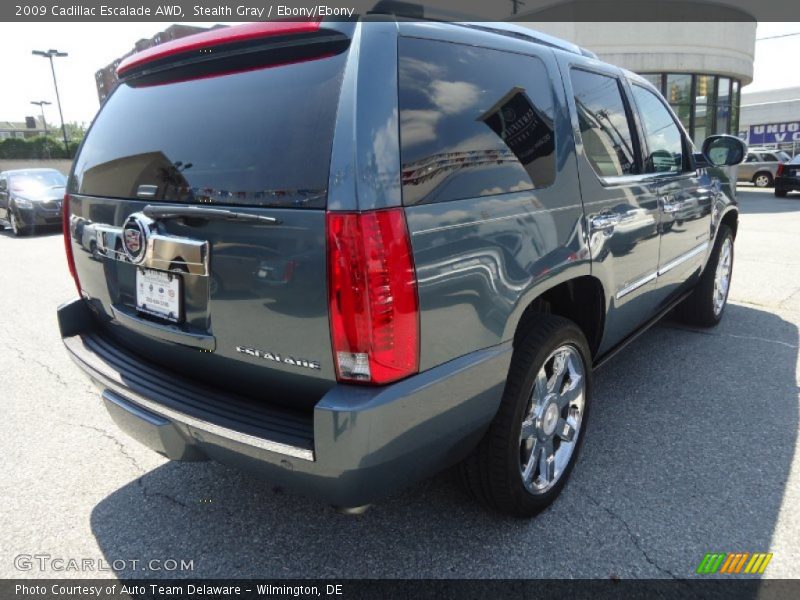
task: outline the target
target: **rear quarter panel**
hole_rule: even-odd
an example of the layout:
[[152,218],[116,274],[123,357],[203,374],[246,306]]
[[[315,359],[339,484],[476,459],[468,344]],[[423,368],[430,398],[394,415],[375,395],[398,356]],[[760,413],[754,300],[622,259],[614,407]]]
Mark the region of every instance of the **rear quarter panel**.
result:
[[495,345],[512,338],[520,318],[526,307],[541,293],[563,281],[591,273],[585,241],[583,214],[571,127],[563,89],[553,51],[546,47],[503,37],[423,24],[405,24],[400,27],[401,35],[461,43],[535,56],[544,62],[549,76],[541,85],[550,87],[554,98],[554,130],[556,141],[556,178],[553,185],[540,189],[410,206],[406,210],[419,286],[421,346],[420,369],[426,369],[478,349]]

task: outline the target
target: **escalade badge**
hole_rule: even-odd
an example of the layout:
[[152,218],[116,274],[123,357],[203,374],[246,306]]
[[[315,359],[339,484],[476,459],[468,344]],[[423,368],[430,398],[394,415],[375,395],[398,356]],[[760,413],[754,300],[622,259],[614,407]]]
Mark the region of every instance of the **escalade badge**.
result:
[[122,236],[122,243],[123,249],[127,257],[134,263],[140,263],[144,259],[149,228],[147,226],[138,215],[135,214],[128,217],[123,227]]
[[283,356],[280,354],[256,349],[244,346],[236,346],[236,351],[251,356],[275,362],[283,363],[289,365],[317,370],[321,369],[319,361],[289,356]]

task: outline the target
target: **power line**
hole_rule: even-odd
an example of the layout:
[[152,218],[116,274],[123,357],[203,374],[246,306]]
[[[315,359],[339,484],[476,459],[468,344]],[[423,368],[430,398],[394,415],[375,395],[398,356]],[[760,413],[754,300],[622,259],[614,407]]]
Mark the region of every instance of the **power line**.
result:
[[756,41],[759,41],[775,39],[788,37],[800,35],[800,32],[796,32],[792,33],[778,35],[770,36],[760,38],[756,38]]

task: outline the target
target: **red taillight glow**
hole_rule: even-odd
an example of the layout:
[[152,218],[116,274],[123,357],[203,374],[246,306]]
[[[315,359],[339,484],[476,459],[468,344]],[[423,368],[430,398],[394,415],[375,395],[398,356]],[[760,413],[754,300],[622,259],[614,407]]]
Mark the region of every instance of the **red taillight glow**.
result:
[[81,289],[79,280],[76,269],[71,240],[70,219],[69,194],[65,194],[62,206],[62,221],[63,235],[66,257],[69,271],[75,283],[79,295],[81,295]]
[[403,211],[399,208],[358,213],[327,213],[329,308],[334,359],[338,380],[379,384],[397,380],[417,372],[419,365],[419,314],[416,279],[410,241]]
[[785,165],[784,163],[780,163],[777,167],[776,174],[776,176],[782,176],[784,173],[785,169]]

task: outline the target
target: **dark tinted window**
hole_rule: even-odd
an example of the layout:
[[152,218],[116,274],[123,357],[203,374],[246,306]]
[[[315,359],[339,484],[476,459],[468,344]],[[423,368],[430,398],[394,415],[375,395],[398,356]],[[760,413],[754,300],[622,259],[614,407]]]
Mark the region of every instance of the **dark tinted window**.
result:
[[109,98],[94,123],[75,167],[77,191],[90,195],[137,198],[141,186],[157,186],[154,200],[262,206],[324,207],[333,134],[345,54],[288,65],[156,85],[133,86],[124,82]]
[[762,160],[768,162],[781,162],[775,154],[768,153],[764,153],[762,156]]
[[625,108],[619,82],[616,78],[574,69],[570,72],[582,141],[585,155],[595,171],[600,176],[617,176],[637,173],[629,120]]
[[543,63],[537,58],[443,42],[401,38],[399,47],[401,146],[404,203],[437,202],[542,188],[551,185],[555,178],[555,141],[553,127],[553,100],[550,79]]
[[648,155],[645,160],[645,169],[647,173],[677,172],[683,171],[683,144],[681,132],[672,115],[659,97],[647,89],[633,85],[633,94],[641,119],[646,141]]

